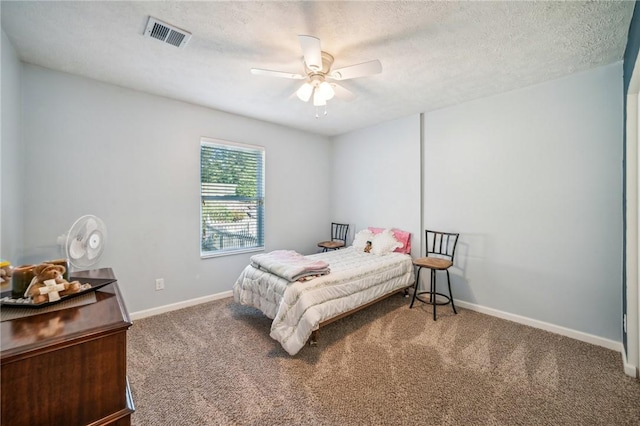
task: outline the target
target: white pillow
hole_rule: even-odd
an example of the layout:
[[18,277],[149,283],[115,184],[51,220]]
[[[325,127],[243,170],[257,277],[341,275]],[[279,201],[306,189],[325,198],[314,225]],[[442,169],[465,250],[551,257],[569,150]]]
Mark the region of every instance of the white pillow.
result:
[[373,238],[372,243],[372,248],[371,253],[378,255],[385,255],[392,252],[397,248],[402,248],[403,244],[397,241],[393,235],[391,229],[386,229],[380,233],[376,234]]
[[354,239],[352,245],[357,251],[364,251],[367,241],[373,242],[374,235],[369,229],[364,229],[355,234]]

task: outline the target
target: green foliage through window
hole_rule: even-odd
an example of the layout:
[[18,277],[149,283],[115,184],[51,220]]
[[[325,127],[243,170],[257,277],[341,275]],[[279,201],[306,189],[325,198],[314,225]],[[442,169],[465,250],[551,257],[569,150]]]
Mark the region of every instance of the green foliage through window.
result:
[[261,147],[245,145],[203,138],[201,142],[201,256],[239,251],[255,248],[259,249],[264,246],[264,149]]

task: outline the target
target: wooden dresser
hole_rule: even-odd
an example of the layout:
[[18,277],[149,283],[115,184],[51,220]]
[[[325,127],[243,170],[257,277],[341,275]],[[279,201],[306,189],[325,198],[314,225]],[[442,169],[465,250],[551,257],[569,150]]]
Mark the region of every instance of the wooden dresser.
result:
[[[134,406],[126,376],[126,334],[131,322],[116,281],[95,291],[97,301],[87,305],[6,321],[0,323],[1,347],[1,407],[0,422],[5,426],[16,425],[129,425]],[[72,273],[74,279],[93,284],[116,279],[111,268]]]

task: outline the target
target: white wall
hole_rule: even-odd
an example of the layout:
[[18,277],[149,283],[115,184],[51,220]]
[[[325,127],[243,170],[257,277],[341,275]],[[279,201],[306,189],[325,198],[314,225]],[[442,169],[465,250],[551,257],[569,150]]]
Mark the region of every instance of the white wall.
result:
[[[316,251],[315,243],[326,237],[330,220],[350,222],[355,230],[368,226],[393,226],[414,232],[413,256],[420,256],[420,117],[415,115],[333,138],[331,143],[325,138],[253,120],[18,63],[14,55],[8,62],[3,44],[2,69],[2,178],[3,200],[6,179],[24,180],[24,203],[25,262],[53,257],[56,239],[81,214],[92,213],[102,217],[109,227],[110,241],[100,266],[112,266],[119,278],[129,309],[133,312],[229,290],[251,254],[200,260],[198,250],[198,219],[199,137],[205,136],[261,145],[267,147],[267,249],[292,248],[307,254]],[[620,63],[544,84],[425,114],[424,226],[460,231],[462,236],[453,279],[456,299],[620,341],[622,228],[621,193],[622,88]],[[19,179],[5,167],[6,122],[14,123],[10,133],[22,141],[28,163]],[[18,113],[7,120],[5,102],[19,104],[20,94],[11,81],[23,82],[22,124]],[[152,289],[156,277],[165,277],[167,290],[156,292]],[[3,201],[3,253],[8,229],[20,229],[7,223]],[[25,73],[7,80],[6,63]]]
[[412,232],[412,254],[420,254],[420,115],[414,115],[349,133],[333,138],[333,148],[331,182],[332,193],[331,210],[332,220],[351,224],[351,238],[354,233],[369,226],[386,228],[393,227]]
[[[331,146],[328,139],[263,122],[113,86],[25,64],[23,79],[23,135],[28,165],[25,171],[25,233],[26,261],[36,262],[52,256],[57,236],[67,231],[76,218],[84,214],[94,214],[105,220],[109,233],[108,244],[100,265],[114,268],[130,311],[135,312],[230,290],[252,253],[200,260],[199,253],[199,160],[201,135],[266,147],[266,215],[265,234],[266,250],[289,248],[305,253],[315,252],[317,242],[326,236],[325,226],[329,220],[329,180],[326,172],[330,167]],[[157,277],[165,278],[166,290],[155,292],[154,284]]]
[[640,299],[638,295],[638,261],[639,257],[638,242],[639,238],[638,229],[639,218],[638,209],[638,191],[639,185],[638,166],[640,158],[638,150],[639,140],[638,124],[640,120],[639,102],[640,76],[640,56],[637,56],[634,71],[630,79],[626,99],[626,138],[625,142],[626,154],[626,249],[626,313],[627,317],[626,352],[623,359],[626,373],[635,378],[637,374],[637,368],[640,364],[639,342],[640,338],[640,320],[638,314]]
[[617,63],[554,81],[425,114],[425,226],[461,232],[455,272],[452,277],[454,296],[460,300],[617,341],[621,341],[622,241],[622,65]]
[[[24,169],[24,158],[22,146],[20,142],[20,77],[21,64],[14,49],[4,31],[2,31],[0,44],[1,58],[1,81],[0,86],[1,112],[0,123],[1,133],[0,156],[1,161],[0,182],[0,258],[10,260],[18,258],[22,247],[23,213],[22,190],[20,171]],[[15,262],[13,266],[19,266]]]

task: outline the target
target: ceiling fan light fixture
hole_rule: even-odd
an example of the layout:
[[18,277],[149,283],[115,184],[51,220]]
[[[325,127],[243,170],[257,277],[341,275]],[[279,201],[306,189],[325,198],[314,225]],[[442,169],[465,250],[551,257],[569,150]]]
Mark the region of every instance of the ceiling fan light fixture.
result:
[[304,102],[308,102],[313,92],[313,86],[306,82],[297,90],[296,94],[298,98]]
[[328,83],[328,82],[324,81],[318,86],[318,89],[317,89],[325,100],[329,100],[333,98],[335,94],[333,87]]
[[302,102],[309,102],[313,96],[313,104],[316,110],[316,118],[319,118],[318,107],[324,107],[324,115],[328,114],[326,108],[327,102],[335,97],[342,100],[351,101],[356,97],[354,93],[332,80],[346,80],[378,74],[382,71],[382,64],[378,59],[336,69],[332,69],[334,62],[334,57],[327,52],[322,50],[320,41],[317,37],[306,35],[299,35],[298,37],[303,55],[301,60],[305,72],[298,74],[288,72],[254,68],[250,69],[253,74],[291,79],[304,80],[303,84],[295,90],[296,95]]

